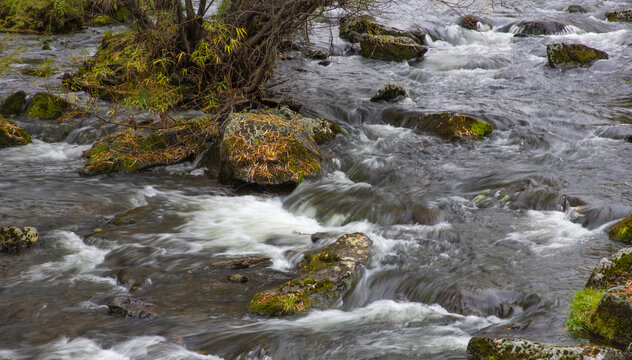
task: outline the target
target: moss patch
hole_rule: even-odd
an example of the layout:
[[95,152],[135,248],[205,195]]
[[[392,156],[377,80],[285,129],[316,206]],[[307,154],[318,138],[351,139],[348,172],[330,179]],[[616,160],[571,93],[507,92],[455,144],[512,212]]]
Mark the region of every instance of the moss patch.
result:
[[617,21],[622,22],[632,22],[632,9],[629,9],[625,10],[620,10],[607,12],[605,15],[607,20],[613,22]]
[[305,260],[299,267],[303,270],[309,273],[322,270],[327,268],[331,266],[337,262],[341,260],[340,256],[334,253],[330,252],[328,248],[316,254],[305,254],[304,257]]
[[611,240],[623,242],[628,243],[632,243],[632,214],[618,223],[610,229],[609,228],[608,235]]
[[570,305],[570,310],[566,325],[567,329],[572,333],[578,335],[585,335],[586,333],[592,326],[589,325],[590,319],[592,315],[595,311],[603,295],[603,290],[583,289],[575,294]]
[[32,0],[26,1],[0,0],[0,28],[19,30],[30,30],[38,32],[53,33],[64,33],[78,30],[83,27],[85,12],[86,0]]
[[26,93],[23,91],[18,91],[8,96],[5,100],[4,100],[0,106],[0,114],[6,116],[21,115],[23,111],[26,104]]
[[12,121],[4,118],[0,116],[0,148],[14,146],[25,145],[31,142],[31,137],[25,130],[18,126]]
[[318,295],[326,297],[335,296],[338,294],[332,291],[334,286],[332,282],[328,280],[317,281],[311,278],[306,278],[303,280],[296,280],[290,281],[280,286],[278,290],[267,292],[262,292],[255,294],[249,305],[249,311],[262,316],[275,316],[292,315],[306,310],[314,304],[313,296]]
[[555,68],[567,68],[584,66],[588,66],[598,60],[609,59],[608,54],[603,51],[588,47],[581,44],[571,44],[560,43],[556,44],[551,44],[547,45],[547,55],[549,66]]
[[30,102],[25,115],[29,117],[36,118],[43,120],[54,120],[59,118],[66,112],[70,110],[71,106],[69,102],[57,96],[41,92],[34,95]]

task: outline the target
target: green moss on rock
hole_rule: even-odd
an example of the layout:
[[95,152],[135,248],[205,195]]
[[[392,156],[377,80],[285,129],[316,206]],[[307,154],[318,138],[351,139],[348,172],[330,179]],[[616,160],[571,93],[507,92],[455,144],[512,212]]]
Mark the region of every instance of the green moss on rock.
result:
[[619,10],[607,12],[605,15],[607,20],[613,22],[632,22],[632,9],[628,9],[624,10]]
[[608,234],[611,240],[616,241],[627,243],[632,243],[632,214],[626,218],[622,220],[613,227],[609,229]]
[[7,116],[14,116],[21,115],[24,110],[26,103],[26,93],[23,91],[18,91],[8,96],[0,106],[0,114]]
[[398,37],[405,37],[412,40],[419,45],[423,45],[426,34],[422,33],[404,31],[390,27],[384,26],[377,23],[374,17],[367,15],[352,15],[343,17],[339,21],[339,35],[341,38],[353,43],[361,41],[363,35],[388,35]]
[[468,115],[456,113],[446,112],[427,114],[423,114],[415,112],[402,112],[398,111],[394,113],[385,113],[384,120],[388,123],[395,126],[408,127],[420,132],[425,132],[434,134],[445,140],[464,139],[477,139],[491,134],[493,130],[493,126],[486,122]]
[[617,286],[625,285],[627,281],[632,280],[632,248],[625,248],[620,250],[611,257],[601,259],[591,274],[586,284],[586,287],[592,289],[599,289],[603,290],[609,288]]
[[25,145],[31,142],[31,137],[25,130],[18,126],[12,121],[4,118],[0,116],[0,148],[23,145]]
[[557,43],[547,45],[547,55],[549,66],[555,68],[568,68],[585,66],[589,66],[596,61],[609,58],[606,52],[585,46],[581,44],[575,44]]
[[402,61],[421,57],[427,52],[428,48],[407,37],[397,37],[389,35],[372,35],[364,34],[360,42],[362,56],[369,58],[387,61]]
[[29,104],[25,114],[26,116],[43,120],[54,120],[59,118],[66,112],[70,110],[71,106],[69,102],[57,96],[42,92],[41,92],[34,95]]
[[575,294],[570,305],[570,310],[566,325],[567,329],[572,333],[579,335],[585,335],[586,331],[591,327],[588,324],[592,315],[597,307],[603,295],[603,290],[583,289]]

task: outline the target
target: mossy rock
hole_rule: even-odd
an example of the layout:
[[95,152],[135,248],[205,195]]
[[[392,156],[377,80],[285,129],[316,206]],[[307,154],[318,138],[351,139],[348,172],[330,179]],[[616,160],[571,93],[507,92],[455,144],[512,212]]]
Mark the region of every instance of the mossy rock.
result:
[[219,138],[205,161],[211,174],[228,183],[243,183],[261,186],[294,186],[305,178],[320,174],[322,170],[320,160],[319,150],[313,136],[301,125],[298,114],[292,113],[286,116],[277,110],[267,110],[258,112],[242,113],[231,113],[222,127]]
[[525,36],[552,35],[565,33],[567,25],[558,21],[544,20],[526,20],[507,25],[499,29],[499,31],[508,32],[512,32],[515,34]]
[[493,130],[493,126],[486,122],[471,116],[457,113],[446,112],[426,114],[415,112],[402,111],[398,109],[388,110],[383,114],[384,121],[392,125],[411,128],[418,132],[434,134],[445,140],[466,139],[478,139],[491,134]]
[[398,37],[406,37],[412,40],[419,45],[423,45],[426,34],[419,32],[413,32],[405,31],[390,27],[385,26],[377,23],[374,17],[367,15],[353,15],[349,16],[346,16],[339,19],[339,35],[341,38],[353,43],[356,43],[361,41],[363,35],[388,35]]
[[480,18],[476,16],[471,14],[466,14],[468,15],[461,16],[458,23],[459,25],[460,26],[466,29],[473,30],[477,30],[478,28],[478,23],[482,22]]
[[477,336],[472,338],[469,342],[467,348],[467,352],[472,360],[529,360],[533,359],[550,360],[593,360],[604,359],[619,360],[630,359],[629,355],[617,350],[605,347],[593,346],[560,346],[548,345],[521,339],[507,339]]
[[18,126],[12,121],[4,118],[0,116],[0,148],[23,145],[25,145],[31,142],[31,137],[25,130]]
[[601,259],[591,274],[586,284],[586,288],[602,290],[613,287],[623,285],[628,281],[632,280],[632,248],[625,248],[620,250],[611,257]]
[[623,10],[619,10],[607,12],[605,15],[607,20],[613,22],[632,22],[632,9],[627,9]]
[[376,93],[370,100],[372,102],[383,101],[394,102],[404,98],[408,95],[403,85],[393,82],[389,82]]
[[632,214],[626,218],[617,223],[617,224],[608,230],[608,235],[611,240],[616,241],[627,243],[632,243]]
[[585,66],[589,66],[598,60],[602,60],[610,58],[606,52],[585,46],[581,44],[575,44],[558,43],[547,45],[547,55],[549,66],[553,68],[569,68]]
[[0,22],[0,27],[8,29],[31,31],[46,33],[65,33],[75,31],[83,28],[86,2],[85,0],[38,0],[22,1],[0,0],[0,15],[2,15]]
[[30,247],[37,243],[39,239],[39,234],[36,228],[32,227],[27,227],[21,228],[13,226],[8,227],[0,227],[0,252],[17,252],[24,248]]
[[324,144],[333,139],[339,134],[346,134],[346,132],[335,122],[328,119],[304,117],[299,117],[298,122],[308,134],[309,133],[318,145]]
[[43,120],[55,120],[61,117],[66,112],[70,110],[71,104],[65,100],[57,96],[42,92],[41,92],[34,95],[31,100],[26,111],[25,115],[32,118],[37,118]]
[[26,93],[23,91],[18,91],[6,97],[0,106],[0,114],[7,116],[17,116],[22,114],[24,110],[26,103]]
[[343,235],[332,244],[317,251],[306,253],[305,259],[299,266],[299,270],[304,273],[300,277],[282,284],[276,289],[265,291],[255,294],[249,305],[249,311],[262,316],[283,316],[292,315],[304,312],[311,307],[317,307],[321,308],[329,306],[349,289],[353,278],[357,275],[358,267],[368,261],[371,241],[366,235],[359,233]]
[[206,149],[206,142],[213,134],[216,129],[214,120],[206,116],[182,121],[167,129],[156,130],[148,134],[128,128],[103,138],[93,145],[91,149],[86,150],[83,155],[87,160],[85,167],[79,170],[80,175],[89,176],[107,173],[122,172],[133,172],[153,167],[171,165],[186,161]]
[[361,48],[361,53],[363,57],[387,61],[402,61],[421,57],[427,52],[428,48],[407,37],[398,37],[387,35],[372,35],[364,34],[360,42]]
[[114,24],[116,21],[109,16],[105,15],[100,15],[95,17],[90,21],[89,25],[93,27],[99,27],[108,26]]

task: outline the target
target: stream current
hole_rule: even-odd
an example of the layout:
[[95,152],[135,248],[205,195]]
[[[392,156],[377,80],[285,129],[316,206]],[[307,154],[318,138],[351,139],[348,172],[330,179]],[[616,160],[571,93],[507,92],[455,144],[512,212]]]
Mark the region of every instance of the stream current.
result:
[[[97,122],[89,122],[58,141],[36,139],[31,145],[0,150],[0,224],[38,227],[41,245],[18,255],[0,255],[0,359],[463,359],[469,338],[486,333],[560,344],[582,344],[564,330],[570,297],[582,287],[598,260],[623,246],[607,239],[605,228],[632,212],[631,153],[632,109],[632,24],[605,22],[604,12],[631,5],[629,1],[509,1],[484,15],[492,29],[479,32],[460,28],[452,10],[427,4],[398,4],[382,14],[379,22],[404,29],[416,25],[430,34],[429,49],[422,61],[394,63],[344,55],[349,44],[337,37],[337,27],[316,26],[310,38],[316,45],[333,49],[329,67],[309,59],[279,62],[275,81],[286,81],[274,90],[303,102],[306,114],[330,118],[347,129],[324,151],[331,170],[321,177],[304,181],[289,194],[248,193],[210,179],[194,162],[139,173],[80,178],[81,152],[89,147]],[[309,235],[318,232],[345,233],[363,231],[373,240],[371,259],[352,289],[331,310],[315,310],[300,318],[266,319],[245,312],[252,294],[290,280],[303,252],[313,246]],[[385,124],[384,118],[402,111],[440,112],[451,111],[474,115],[495,125],[493,134],[481,141],[451,142]],[[22,62],[37,64],[52,58],[59,71],[54,76],[77,68],[76,56],[94,53],[104,29],[89,29],[79,33],[51,38],[51,51],[41,51],[41,37],[14,34],[14,47],[23,47]],[[608,52],[610,59],[582,69],[558,70],[547,66],[546,43],[577,42]],[[270,256],[272,264],[246,283],[232,283],[211,270],[213,261],[246,256]],[[154,304],[162,316],[149,320],[119,318],[108,314],[106,303],[115,296],[128,294]],[[58,89],[58,80],[37,80],[17,72],[24,64],[14,64],[14,70],[0,76],[2,98],[19,89],[31,94],[44,89]],[[568,24],[561,34],[521,38],[499,29],[522,20],[553,20]],[[410,97],[396,104],[372,103],[368,99],[389,80],[405,85]],[[137,223],[118,227],[106,224],[116,215],[134,209],[138,215]],[[142,278],[137,287],[116,280],[123,270]],[[41,127],[24,117],[15,122],[36,133]],[[566,13],[569,4],[582,4],[589,13]],[[574,208],[562,212],[562,195],[567,195]],[[475,3],[469,11],[486,6]]]

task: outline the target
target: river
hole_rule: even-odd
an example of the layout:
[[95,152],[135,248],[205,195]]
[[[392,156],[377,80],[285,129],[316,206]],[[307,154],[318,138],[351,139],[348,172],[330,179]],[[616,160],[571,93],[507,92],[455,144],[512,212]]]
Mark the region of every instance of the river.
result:
[[[329,67],[312,60],[279,61],[275,80],[285,82],[274,90],[303,102],[306,113],[336,120],[348,133],[327,146],[328,172],[320,178],[306,180],[289,194],[255,193],[217,183],[193,162],[139,173],[81,177],[76,173],[92,137],[80,135],[104,128],[93,121],[54,142],[38,140],[26,146],[0,150],[0,224],[38,227],[42,245],[19,255],[0,255],[0,359],[463,359],[469,338],[486,333],[560,344],[582,344],[563,330],[571,296],[582,287],[598,260],[623,246],[609,240],[604,229],[632,212],[631,143],[624,140],[632,131],[632,24],[605,22],[605,11],[631,5],[626,1],[507,0],[493,12],[486,4],[475,3],[468,11],[481,10],[493,29],[479,32],[460,28],[453,10],[417,2],[394,5],[380,15],[381,22],[404,29],[416,25],[430,34],[429,49],[422,61],[391,63],[344,55],[348,45],[319,21],[310,38],[316,45],[334,50]],[[266,319],[246,313],[251,295],[290,279],[303,251],[313,246],[309,235],[318,232],[344,233],[362,231],[373,240],[371,260],[350,292],[330,310],[315,310],[300,318]],[[451,142],[386,124],[383,118],[404,110],[428,112],[453,111],[474,115],[495,125],[493,134],[483,140]],[[78,68],[77,57],[94,52],[104,29],[89,29],[75,34],[51,37],[52,51],[41,51],[42,36],[13,34],[14,47],[22,46],[25,64],[54,60],[59,74]],[[577,42],[606,51],[611,58],[587,68],[559,70],[547,66],[546,43]],[[269,256],[273,261],[245,283],[232,283],[212,268],[213,261],[244,256]],[[149,320],[121,318],[108,314],[106,303],[115,296],[129,294],[156,305],[162,316]],[[44,88],[59,89],[59,80],[33,78],[13,70],[0,76],[0,98],[20,89],[32,94]],[[499,29],[522,20],[556,20],[568,25],[558,35],[519,37]],[[405,85],[410,97],[394,105],[368,101],[389,80]],[[136,208],[137,224],[121,226],[107,225],[114,216]],[[140,276],[136,288],[116,280],[122,270]],[[27,118],[17,118],[17,123],[35,132],[42,127]],[[570,3],[586,6],[588,13],[567,13]],[[578,208],[562,212],[563,194]]]

